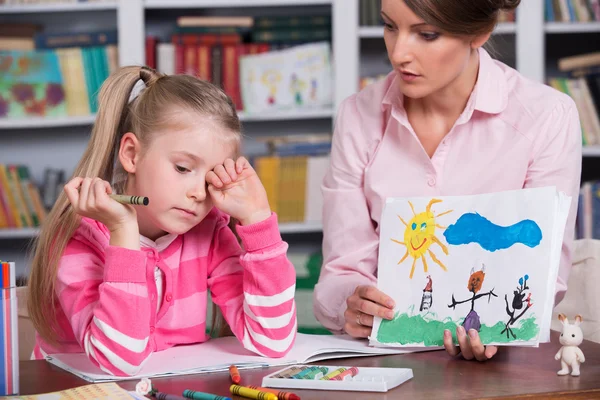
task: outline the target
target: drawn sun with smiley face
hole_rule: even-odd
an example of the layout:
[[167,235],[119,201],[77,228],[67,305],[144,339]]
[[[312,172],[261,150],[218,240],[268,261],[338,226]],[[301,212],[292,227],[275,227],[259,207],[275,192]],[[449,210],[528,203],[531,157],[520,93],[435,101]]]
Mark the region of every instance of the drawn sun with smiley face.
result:
[[448,256],[448,249],[435,235],[435,228],[444,229],[447,228],[436,224],[436,218],[449,213],[454,210],[449,210],[435,216],[431,209],[432,205],[443,201],[438,199],[432,199],[426,207],[426,211],[416,214],[412,202],[408,202],[413,213],[413,218],[407,223],[399,216],[402,223],[406,226],[404,234],[404,242],[394,239],[390,240],[401,245],[406,246],[407,251],[398,263],[399,265],[410,255],[413,259],[413,261],[409,277],[412,279],[417,261],[421,257],[423,264],[425,274],[428,270],[428,267],[425,256],[427,252],[432,260],[437,264],[445,271],[447,270],[443,263],[437,258],[430,248],[434,243],[441,247],[443,252]]

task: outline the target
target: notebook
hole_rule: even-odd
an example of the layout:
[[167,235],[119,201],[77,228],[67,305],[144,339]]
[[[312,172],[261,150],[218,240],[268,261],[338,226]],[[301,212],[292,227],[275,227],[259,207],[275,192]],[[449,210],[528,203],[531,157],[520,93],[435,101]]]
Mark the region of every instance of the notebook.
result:
[[47,357],[47,361],[77,376],[90,382],[100,382],[139,379],[143,377],[174,376],[179,375],[225,371],[233,364],[242,369],[309,363],[327,359],[377,355],[400,354],[427,350],[423,348],[378,348],[369,346],[366,340],[353,339],[347,335],[312,335],[298,333],[293,347],[286,357],[278,358],[267,358],[259,356],[243,348],[235,337],[228,337],[213,339],[207,342],[193,345],[178,346],[152,354],[144,364],[139,374],[128,377],[118,377],[107,374],[89,360],[85,353],[55,354]]
[[6,398],[13,400],[69,400],[73,399],[84,400],[130,400],[136,398],[131,393],[120,387],[115,383],[104,383],[100,384],[92,384],[66,390],[42,394],[33,395],[13,396]]

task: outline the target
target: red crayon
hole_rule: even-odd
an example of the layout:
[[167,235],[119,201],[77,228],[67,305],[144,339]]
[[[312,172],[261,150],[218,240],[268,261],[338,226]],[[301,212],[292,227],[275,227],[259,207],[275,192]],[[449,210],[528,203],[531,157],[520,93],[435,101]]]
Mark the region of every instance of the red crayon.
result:
[[229,368],[230,375],[232,382],[236,384],[240,384],[241,380],[241,377],[237,368],[235,365],[231,365]]
[[272,393],[276,395],[278,399],[279,400],[301,400],[301,398],[297,395],[293,393],[282,391],[276,390],[276,389],[260,387],[256,386],[248,386],[248,387],[259,391]]
[[358,374],[358,368],[356,367],[352,367],[333,377],[331,380],[342,380],[347,376],[354,376]]

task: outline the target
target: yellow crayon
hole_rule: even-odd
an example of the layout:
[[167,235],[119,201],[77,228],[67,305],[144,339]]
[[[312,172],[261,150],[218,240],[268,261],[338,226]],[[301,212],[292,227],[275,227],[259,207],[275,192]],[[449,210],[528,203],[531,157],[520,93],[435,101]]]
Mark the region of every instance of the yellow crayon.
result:
[[110,194],[109,196],[116,201],[122,204],[141,205],[147,206],[149,203],[149,197],[139,196],[120,195],[116,194]]
[[338,375],[346,370],[346,368],[342,368],[339,368],[327,374],[320,379],[322,380],[329,380]]
[[279,400],[276,394],[261,391],[238,385],[230,385],[230,391],[232,394],[251,399],[258,400]]

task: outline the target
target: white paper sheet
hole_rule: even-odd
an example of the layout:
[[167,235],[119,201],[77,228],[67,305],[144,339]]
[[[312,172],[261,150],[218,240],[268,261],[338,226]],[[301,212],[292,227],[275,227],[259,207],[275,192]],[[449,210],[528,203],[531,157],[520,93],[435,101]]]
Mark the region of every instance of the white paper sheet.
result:
[[555,186],[468,196],[451,196],[387,199],[381,222],[378,274],[378,288],[395,299],[396,304],[394,321],[386,321],[376,318],[370,341],[375,346],[438,346],[442,344],[444,329],[449,329],[455,334],[457,324],[477,329],[484,344],[537,346],[541,342],[549,341],[550,322],[565,226],[571,199],[563,193],[557,193]]

